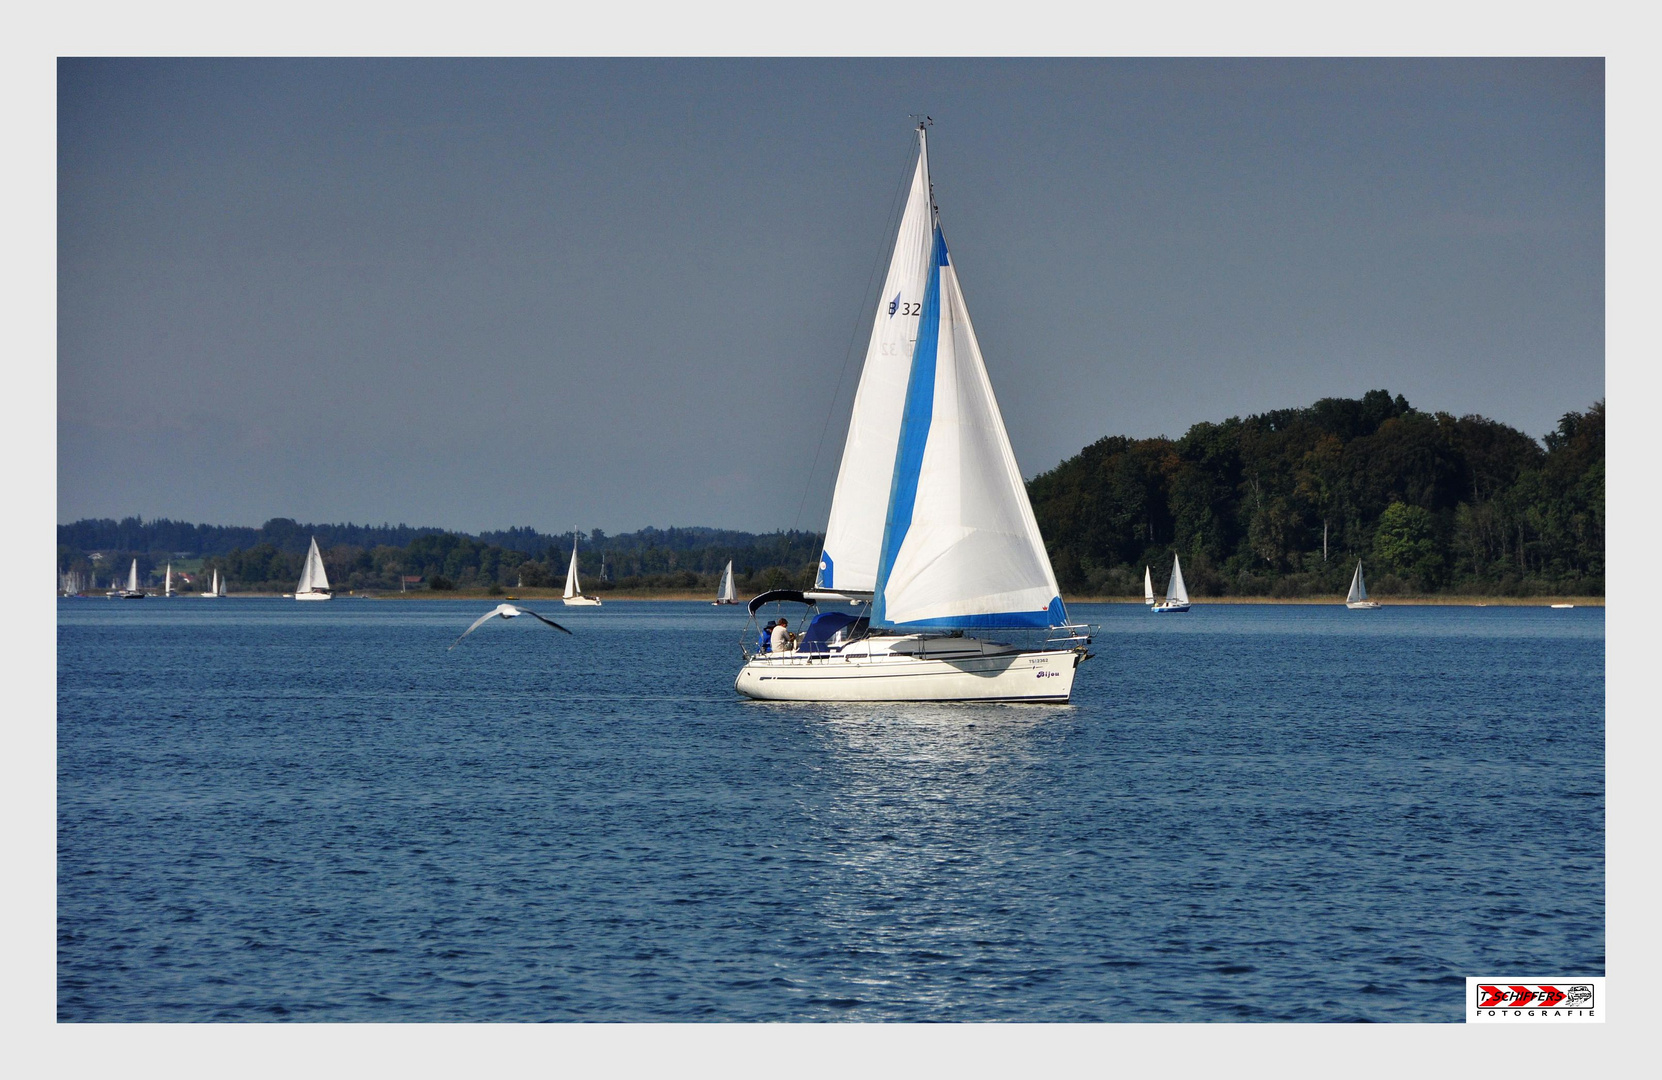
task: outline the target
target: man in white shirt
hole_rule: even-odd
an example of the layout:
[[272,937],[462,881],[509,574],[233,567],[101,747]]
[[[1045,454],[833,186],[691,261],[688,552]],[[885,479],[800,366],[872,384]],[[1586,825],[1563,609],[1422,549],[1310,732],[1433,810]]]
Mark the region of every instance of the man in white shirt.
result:
[[780,618],[774,627],[771,638],[771,652],[778,653],[794,650],[794,635],[790,634],[787,628],[787,619]]

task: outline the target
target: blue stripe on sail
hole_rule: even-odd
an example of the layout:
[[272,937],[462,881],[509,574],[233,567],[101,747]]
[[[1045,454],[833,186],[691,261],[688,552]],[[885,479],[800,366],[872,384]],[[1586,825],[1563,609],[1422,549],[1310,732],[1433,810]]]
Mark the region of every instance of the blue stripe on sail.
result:
[[1052,601],[1047,611],[1052,626],[1059,626],[1068,624],[1069,620],[1065,607],[1061,598],[1057,595]]
[[924,450],[927,443],[932,417],[940,319],[940,267],[947,265],[947,251],[942,233],[937,224],[933,230],[933,247],[917,337],[912,358],[876,580],[871,621],[875,626],[885,624],[885,593],[889,574],[911,523]]
[[996,613],[917,620],[886,625],[901,629],[1044,628],[1060,626],[1067,624],[1067,615],[1060,597],[1055,597],[1046,609],[1038,611]]
[[832,558],[827,551],[822,550],[822,554],[814,587],[821,589],[829,589],[833,587],[834,563]]

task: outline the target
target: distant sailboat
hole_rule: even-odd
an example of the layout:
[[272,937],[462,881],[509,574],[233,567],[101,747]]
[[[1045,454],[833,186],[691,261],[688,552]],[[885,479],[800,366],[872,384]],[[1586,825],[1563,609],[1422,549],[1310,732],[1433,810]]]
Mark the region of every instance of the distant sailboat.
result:
[[602,602],[598,597],[581,595],[578,573],[578,557],[577,542],[574,534],[573,550],[563,593],[563,603],[568,606],[602,606]]
[[114,594],[121,599],[140,599],[145,598],[146,594],[140,590],[135,557],[132,563],[126,588]]
[[1366,610],[1377,609],[1381,606],[1376,602],[1369,600],[1363,577],[1362,563],[1359,559],[1346,600],[1347,608],[1355,610]]
[[718,595],[712,606],[733,605],[737,603],[733,574],[733,565],[731,559],[726,564],[718,591]]
[[224,583],[220,576],[219,572],[216,567],[213,573],[209,589],[199,594],[201,596],[205,598],[221,598],[225,596]]
[[1174,564],[1172,574],[1164,602],[1156,604],[1152,607],[1152,611],[1159,613],[1187,612],[1190,608],[1190,602],[1182,574],[1179,557],[1174,553]]
[[164,596],[170,598],[174,595],[171,571],[171,563],[167,564],[164,588]]
[[1156,599],[1153,590],[1151,574],[1150,568],[1145,565],[1145,594],[1144,601],[1145,605],[1153,606],[1156,602]]
[[294,594],[295,600],[327,600],[331,598],[331,588],[323,564],[315,536],[312,538],[301,577]]

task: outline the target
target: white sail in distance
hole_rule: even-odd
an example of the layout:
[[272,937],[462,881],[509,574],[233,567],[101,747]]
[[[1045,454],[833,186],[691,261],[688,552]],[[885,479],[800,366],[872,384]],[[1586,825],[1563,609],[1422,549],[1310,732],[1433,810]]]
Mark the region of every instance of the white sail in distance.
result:
[[580,586],[578,578],[578,557],[577,544],[574,537],[574,544],[563,594],[564,598],[572,598],[580,593]]
[[1368,600],[1367,593],[1363,579],[1362,564],[1359,560],[1347,597],[1347,603],[1353,603]]
[[1179,604],[1186,605],[1190,603],[1180,565],[1180,558],[1174,554],[1174,564],[1166,598],[1166,604]]
[[730,559],[725,567],[718,592],[717,601],[732,602],[736,601],[736,593],[733,575],[733,565]]
[[127,587],[127,591],[132,592],[137,592],[139,588],[138,578],[136,564],[136,559],[134,559],[131,565]]
[[923,312],[909,375],[884,532],[872,624],[907,627],[1050,626],[1066,623],[1066,612],[1009,440],[943,234],[937,223]]
[[1149,567],[1145,565],[1144,601],[1146,605],[1151,605],[1156,602],[1152,584],[1151,571]]
[[311,541],[302,574],[295,593],[328,592],[330,588],[317,543],[314,535]]
[[878,303],[847,432],[815,585],[819,588],[864,593],[875,590],[883,532],[906,391],[927,283],[933,226],[926,135],[920,127],[917,162]]

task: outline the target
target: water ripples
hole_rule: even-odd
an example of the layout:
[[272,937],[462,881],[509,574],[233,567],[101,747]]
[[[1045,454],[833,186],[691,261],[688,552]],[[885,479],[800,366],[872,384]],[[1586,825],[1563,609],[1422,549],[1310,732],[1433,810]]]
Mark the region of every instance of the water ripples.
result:
[[1177,620],[1118,605],[1079,611],[1102,627],[1071,706],[800,706],[747,702],[731,692],[743,616],[705,605],[619,604],[566,614],[573,638],[521,619],[488,625],[447,653],[476,605],[453,602],[61,604],[59,608],[59,1018],[63,1020],[1458,1020],[1466,975],[1494,971],[1603,973],[1603,611],[1202,607]]

